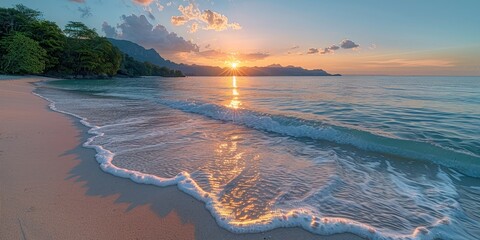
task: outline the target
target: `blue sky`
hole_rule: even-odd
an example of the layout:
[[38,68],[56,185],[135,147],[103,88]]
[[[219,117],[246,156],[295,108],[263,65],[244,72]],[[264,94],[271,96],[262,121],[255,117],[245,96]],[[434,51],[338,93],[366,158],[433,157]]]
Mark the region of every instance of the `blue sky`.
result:
[[[82,21],[103,35],[102,27],[108,26],[116,31],[109,36],[134,41],[148,48],[155,48],[161,55],[174,61],[222,66],[234,62],[247,66],[262,66],[277,63],[284,65],[297,65],[307,68],[321,68],[331,72],[349,74],[451,75],[480,75],[480,1],[474,0],[449,1],[445,0],[354,0],[336,1],[214,0],[171,1],[161,0],[1,0],[0,6],[7,7],[20,3],[43,12],[46,19],[53,20],[62,26],[69,21]],[[347,40],[351,41],[354,45],[342,44]],[[159,24],[165,28],[155,29]],[[183,14],[179,7],[186,9]]]

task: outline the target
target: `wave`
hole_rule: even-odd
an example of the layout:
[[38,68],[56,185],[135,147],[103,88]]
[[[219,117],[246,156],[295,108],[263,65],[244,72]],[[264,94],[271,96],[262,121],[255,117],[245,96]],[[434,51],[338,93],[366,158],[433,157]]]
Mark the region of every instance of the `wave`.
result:
[[300,138],[308,138],[316,140],[323,140],[340,144],[349,145],[362,150],[374,152],[412,159],[431,161],[441,165],[455,169],[469,176],[476,177],[480,177],[480,156],[469,153],[446,148],[426,142],[417,141],[383,136],[360,130],[339,126],[330,125],[319,122],[284,116],[261,113],[245,109],[235,109],[219,105],[194,101],[178,101],[159,99],[158,103],[181,111],[198,114],[217,120],[227,121],[249,127],[255,129]]
[[[427,227],[421,226],[414,229],[411,234],[402,235],[391,232],[380,232],[373,227],[363,223],[345,218],[316,216],[313,210],[306,208],[298,208],[287,211],[282,210],[273,212],[266,218],[247,221],[238,221],[228,216],[223,215],[218,201],[212,197],[197,184],[188,172],[181,172],[171,178],[165,178],[115,166],[112,162],[116,154],[101,146],[92,143],[95,139],[104,135],[100,127],[89,123],[87,118],[56,108],[54,101],[33,91],[33,94],[50,102],[49,106],[51,110],[78,118],[83,125],[89,128],[88,133],[92,135],[83,145],[83,147],[96,149],[95,157],[103,171],[122,178],[127,178],[137,183],[148,184],[163,187],[175,185],[182,191],[203,202],[220,227],[235,233],[252,233],[263,232],[284,227],[299,227],[314,234],[323,235],[328,235],[344,233],[351,233],[366,239],[435,239],[439,237],[447,237],[443,234],[447,232],[448,226],[453,223],[448,216]],[[236,123],[240,119],[247,125],[247,119],[256,120],[260,119],[264,126],[272,126],[264,129],[271,131],[279,128],[284,129],[281,123],[267,116],[250,115],[245,117],[235,118]],[[228,117],[227,111],[219,106],[204,104],[195,106],[190,103],[182,103],[183,109],[190,105],[189,112],[195,112],[202,108],[224,110],[213,114],[215,112],[203,111],[204,115],[215,117]],[[307,136],[309,127],[300,125],[301,130],[295,136]],[[328,134],[334,134],[333,130],[328,130]]]

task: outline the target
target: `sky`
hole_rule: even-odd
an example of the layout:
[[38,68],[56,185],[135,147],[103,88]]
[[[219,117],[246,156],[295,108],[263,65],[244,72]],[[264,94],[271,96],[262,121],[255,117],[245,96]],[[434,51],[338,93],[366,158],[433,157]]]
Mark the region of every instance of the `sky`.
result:
[[0,0],[0,7],[10,7],[18,3],[42,12],[45,19],[56,22],[62,27],[70,21],[80,21],[97,30],[100,35],[133,41],[147,48],[154,48],[162,57],[181,63],[211,65],[224,67],[236,63],[240,66],[267,66],[273,64],[300,66],[309,69],[323,69],[329,72],[350,75],[459,75],[480,76],[480,0],[475,0],[302,0],[159,0]]

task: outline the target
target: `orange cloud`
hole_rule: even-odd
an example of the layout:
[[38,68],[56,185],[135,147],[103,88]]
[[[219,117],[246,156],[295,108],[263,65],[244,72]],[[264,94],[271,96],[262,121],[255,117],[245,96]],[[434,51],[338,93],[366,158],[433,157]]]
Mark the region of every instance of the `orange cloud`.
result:
[[212,29],[216,31],[221,31],[225,30],[229,28],[236,29],[241,29],[241,26],[237,23],[228,23],[228,19],[226,16],[216,12],[214,12],[210,10],[206,10],[202,13],[201,18],[207,25],[206,29]]
[[189,19],[184,16],[172,16],[171,19],[171,23],[176,26],[182,25],[189,21]]
[[198,29],[198,24],[199,23],[196,22],[192,23],[192,24],[190,28],[190,31],[188,32],[192,33],[196,32]]
[[139,4],[144,5],[148,5],[154,0],[133,0],[133,2]]
[[240,24],[236,23],[229,23],[229,19],[224,15],[214,11],[210,10],[204,10],[203,12],[197,7],[191,3],[186,6],[180,5],[178,9],[182,15],[178,16],[171,16],[171,23],[176,26],[180,26],[192,21],[196,23],[194,26],[193,23],[190,32],[195,32],[201,25],[202,29],[209,30],[221,31],[229,29],[237,30],[241,28]]

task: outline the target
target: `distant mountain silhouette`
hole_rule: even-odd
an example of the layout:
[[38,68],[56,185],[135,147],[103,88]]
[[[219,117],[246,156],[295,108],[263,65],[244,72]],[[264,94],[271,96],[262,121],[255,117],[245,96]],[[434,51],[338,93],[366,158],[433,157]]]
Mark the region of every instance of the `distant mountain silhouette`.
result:
[[[161,57],[160,54],[153,49],[147,49],[131,41],[108,38],[110,42],[124,53],[134,58],[136,61],[147,62],[160,66],[164,66],[173,69],[182,71],[186,76],[215,76],[230,75],[231,73],[230,69],[211,66],[180,64],[167,60]],[[321,69],[308,70],[300,67],[290,66],[284,67],[278,64],[274,64],[266,67],[242,67],[237,70],[235,75],[261,76],[341,76],[338,74],[331,74]]]

